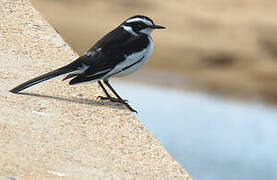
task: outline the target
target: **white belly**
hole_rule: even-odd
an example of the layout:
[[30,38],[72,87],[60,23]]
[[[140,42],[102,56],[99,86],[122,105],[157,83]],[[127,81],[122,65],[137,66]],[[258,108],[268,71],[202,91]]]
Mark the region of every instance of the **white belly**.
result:
[[[133,55],[129,55],[127,59],[119,64],[113,69],[104,77],[106,77],[110,78],[111,77],[119,77],[128,75],[138,70],[141,66],[145,64],[151,55],[152,54],[153,46],[152,38],[148,37],[150,42],[147,48],[146,47],[143,51],[136,53],[131,54]],[[126,67],[130,66],[131,67],[127,68]],[[127,69],[123,70],[125,68]],[[139,63],[136,63],[137,62]],[[134,64],[135,63],[137,64]],[[133,64],[135,65],[132,65]]]

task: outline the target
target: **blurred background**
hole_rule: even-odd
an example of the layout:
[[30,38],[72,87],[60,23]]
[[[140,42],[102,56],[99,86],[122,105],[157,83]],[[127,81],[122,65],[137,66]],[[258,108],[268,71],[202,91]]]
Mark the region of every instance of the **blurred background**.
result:
[[73,48],[78,54],[82,55],[98,40],[104,35],[132,15],[141,14],[151,17],[156,23],[167,27],[166,30],[154,32],[152,36],[155,44],[153,55],[143,69],[128,77],[112,81],[121,96],[128,99],[139,112],[138,116],[143,122],[166,148],[195,179],[205,180],[258,179],[277,179],[277,113],[276,109],[277,97],[277,20],[276,16],[277,0],[204,0],[173,0],[169,1],[155,0],[150,1],[144,0],[131,1],[130,0],[31,0],[33,4],[56,30]]

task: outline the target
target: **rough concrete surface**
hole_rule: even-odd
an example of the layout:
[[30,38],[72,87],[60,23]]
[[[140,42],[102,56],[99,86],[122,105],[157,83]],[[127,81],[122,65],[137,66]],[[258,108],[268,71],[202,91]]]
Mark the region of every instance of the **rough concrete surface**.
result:
[[24,81],[58,67],[74,60],[77,56],[72,50],[55,31],[39,14],[31,5],[28,0],[1,0],[0,5],[0,77],[1,81],[0,92],[0,179],[107,179],[191,179],[187,172],[178,164],[139,121],[122,105],[105,102],[97,101],[96,97],[103,94],[101,90],[96,84],[87,84],[80,86],[70,86],[66,83],[61,83],[60,79],[46,82],[28,89],[24,94],[17,95],[7,92],[13,87]]

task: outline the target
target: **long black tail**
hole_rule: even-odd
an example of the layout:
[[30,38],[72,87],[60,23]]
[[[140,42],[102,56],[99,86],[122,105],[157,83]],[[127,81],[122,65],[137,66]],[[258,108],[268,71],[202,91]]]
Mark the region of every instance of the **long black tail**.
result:
[[23,83],[10,90],[10,92],[17,93],[25,89],[37,84],[53,78],[57,77],[61,75],[65,75],[66,74],[74,71],[73,69],[65,67],[60,67],[62,68],[57,69],[42,75],[30,80]]

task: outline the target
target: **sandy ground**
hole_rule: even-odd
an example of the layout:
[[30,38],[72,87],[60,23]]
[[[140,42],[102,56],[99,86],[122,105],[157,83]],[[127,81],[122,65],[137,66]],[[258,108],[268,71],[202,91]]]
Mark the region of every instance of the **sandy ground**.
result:
[[276,12],[277,6],[277,1],[273,0],[243,0],[239,1],[227,0],[202,0],[187,1],[173,0],[169,1],[155,0],[149,1],[143,0],[137,1],[115,0],[106,1],[98,0],[32,0],[32,2],[55,27],[65,39],[80,54],[84,53],[93,43],[128,17],[135,14],[144,14],[150,16],[159,24],[166,26],[166,30],[153,33],[153,38],[155,42],[155,49],[153,55],[146,68],[166,71],[178,73],[192,82],[196,87],[225,95],[233,95],[241,97],[253,97],[276,103],[277,99],[277,40],[276,36],[277,26]]
[[19,95],[7,92],[13,87],[24,81],[74,60],[77,56],[72,50],[46,21],[39,16],[38,12],[33,9],[27,0],[14,1],[8,0],[1,0],[0,5],[0,67],[0,77],[1,81],[0,94],[0,179],[12,180],[19,179],[141,179],[191,179],[187,173],[168,153],[139,121],[124,107],[118,104],[97,101],[96,97],[103,94],[98,86],[90,84],[70,87],[67,83],[61,83],[60,78],[31,88]]

